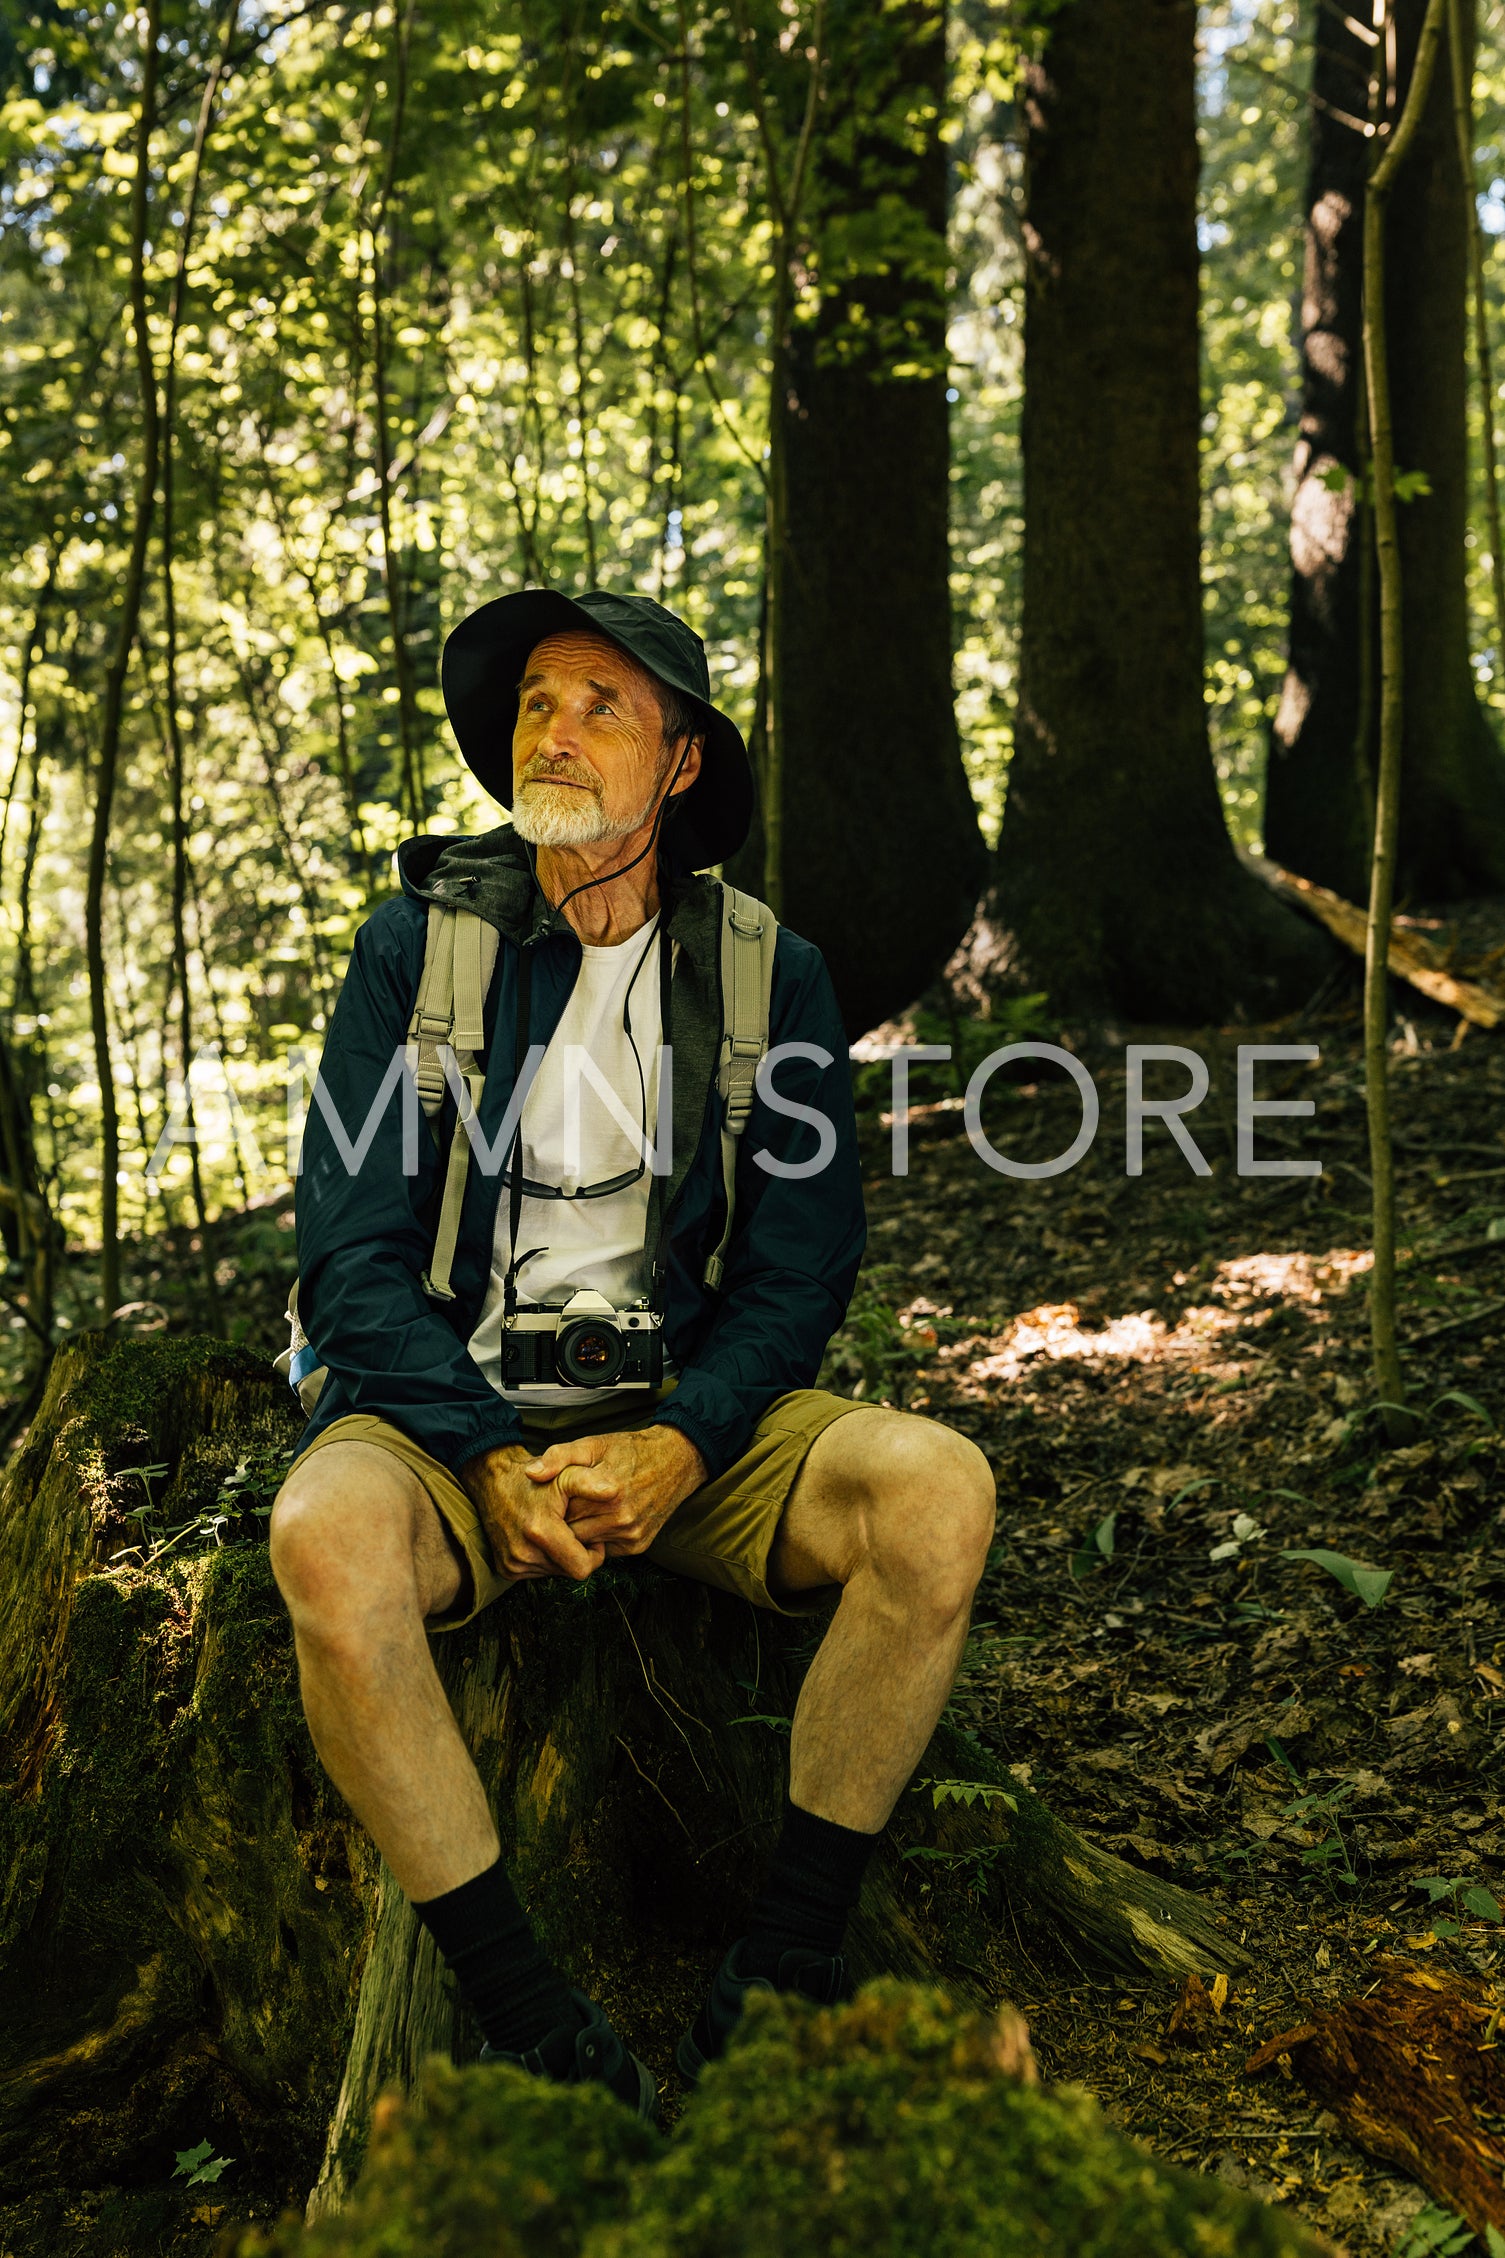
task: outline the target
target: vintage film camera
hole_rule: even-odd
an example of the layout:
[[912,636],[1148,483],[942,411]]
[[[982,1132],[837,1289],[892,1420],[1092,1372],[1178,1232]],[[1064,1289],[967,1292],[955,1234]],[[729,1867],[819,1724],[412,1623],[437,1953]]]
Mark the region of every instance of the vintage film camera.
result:
[[618,1311],[598,1292],[582,1288],[562,1308],[524,1307],[505,1323],[501,1341],[503,1387],[562,1384],[586,1389],[615,1388],[650,1390],[661,1385],[663,1378],[662,1317],[645,1303]]

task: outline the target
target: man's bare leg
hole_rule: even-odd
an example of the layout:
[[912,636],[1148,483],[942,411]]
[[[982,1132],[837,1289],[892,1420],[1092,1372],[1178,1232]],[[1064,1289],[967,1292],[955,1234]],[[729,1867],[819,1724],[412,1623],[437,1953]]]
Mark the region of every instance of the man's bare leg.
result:
[[[331,1778],[371,1834],[452,1972],[491,2050],[558,2079],[599,2079],[642,2119],[658,2119],[654,2078],[541,1948],[501,1862],[499,1840],[483,1790],[433,1665],[424,1624],[456,1600],[462,1575],[433,1502],[403,1461],[371,1444],[331,1443],[294,1468],[275,1503],[271,1529],[272,1564],[294,1623],[304,1708],[320,1757]],[[562,1549],[584,1563],[584,1550],[566,1537]]]
[[770,1556],[768,1580],[774,1595],[841,1586],[839,1605],[800,1691],[791,1732],[790,1806],[744,1935],[718,1969],[703,2007],[676,2051],[681,2072],[693,2079],[722,2051],[739,2017],[749,1985],[760,1981],[826,2001],[839,1997],[845,1979],[841,1942],[876,1840],[926,1746],[953,1684],[994,1525],[994,1486],[987,1462],[971,1442],[934,1422],[869,1408],[838,1419],[815,1440],[786,1506]]
[[841,1602],[802,1686],[792,1726],[790,1796],[795,1805],[850,1829],[873,1835],[882,1828],[925,1749],[950,1692],[966,1639],[973,1596],[985,1565],[994,1527],[994,1484],[987,1460],[972,1442],[935,1422],[873,1407],[839,1419],[816,1439],[788,1502],[771,1555],[769,1581],[776,1594],[840,1584]]
[[437,1897],[495,1865],[501,1850],[484,1791],[434,1667],[424,1619],[444,1613],[460,1592],[461,1573],[436,1509],[413,1472],[390,1452],[355,1441],[332,1443],[295,1465],[276,1502],[271,1522],[271,1563],[293,1621],[304,1708],[318,1754],[330,1777],[373,1838],[406,1895],[417,1902]]

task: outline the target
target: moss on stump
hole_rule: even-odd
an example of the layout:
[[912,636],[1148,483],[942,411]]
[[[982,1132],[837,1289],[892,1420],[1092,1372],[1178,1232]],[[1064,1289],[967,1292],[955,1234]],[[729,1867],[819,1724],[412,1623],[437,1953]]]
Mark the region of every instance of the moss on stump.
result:
[[997,2025],[931,1989],[880,1980],[844,2009],[817,2012],[783,1997],[754,1997],[740,2039],[704,2082],[668,2143],[661,2143],[602,2090],[552,2088],[508,2069],[429,2067],[413,2103],[389,2095],[379,2107],[365,2170],[345,2211],[308,2229],[289,2222],[274,2237],[242,2236],[234,2258],[573,2258],[925,2258],[1317,2258],[1328,2247],[1297,2218],[1206,2178],[1166,2166],[1112,2129],[1091,2097],[1077,2089],[1041,2090],[1007,2075]]

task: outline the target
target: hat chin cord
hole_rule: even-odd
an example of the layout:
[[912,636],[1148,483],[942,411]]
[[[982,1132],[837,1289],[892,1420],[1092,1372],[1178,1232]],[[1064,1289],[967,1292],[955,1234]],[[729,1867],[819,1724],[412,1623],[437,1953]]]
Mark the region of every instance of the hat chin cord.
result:
[[561,912],[581,893],[613,882],[633,869],[654,850],[662,822],[675,786],[694,742],[694,731],[687,736],[684,748],[655,813],[649,839],[642,850],[627,863],[618,869],[587,880],[569,892],[554,907]]

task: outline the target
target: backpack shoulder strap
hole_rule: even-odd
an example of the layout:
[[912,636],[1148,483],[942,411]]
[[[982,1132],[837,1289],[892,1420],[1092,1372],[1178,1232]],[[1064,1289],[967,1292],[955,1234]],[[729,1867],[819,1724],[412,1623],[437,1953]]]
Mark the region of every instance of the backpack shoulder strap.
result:
[[725,1209],[721,1238],[704,1267],[704,1283],[714,1290],[720,1287],[734,1219],[736,1165],[739,1142],[751,1111],[758,1069],[768,1049],[773,968],[778,926],[771,910],[755,897],[722,882],[721,966],[722,1034],[716,1085],[723,1102],[721,1148]]
[[453,1022],[454,948],[457,914],[435,904],[428,905],[424,962],[407,1034],[409,1061],[413,1068],[423,1112],[431,1122],[442,1107],[445,1088],[441,1046],[449,1041]]
[[469,1169],[470,1139],[468,1124],[479,1109],[485,1077],[477,1056],[484,1042],[483,1007],[498,955],[498,929],[471,912],[430,904],[424,963],[407,1037],[422,1109],[432,1125],[442,1109],[447,1083],[444,1052],[450,1050],[458,1077],[456,1118],[449,1151],[434,1250],[424,1281],[425,1290],[436,1300],[453,1299],[450,1277]]
[[[479,1107],[484,1080],[477,1056],[484,1042],[483,1005],[495,969],[500,937],[497,929],[469,912],[429,905],[424,962],[407,1033],[407,1058],[415,1076],[423,1112],[436,1132],[447,1086],[444,1050],[452,1049],[463,1098],[457,1091],[457,1117],[449,1153],[434,1254],[423,1284],[436,1300],[454,1299],[449,1279],[468,1174],[470,1142],[465,1123]],[[294,1280],[286,1312],[291,1331],[290,1348],[274,1360],[274,1367],[299,1394],[305,1412],[312,1412],[327,1375],[298,1317],[298,1284]]]

